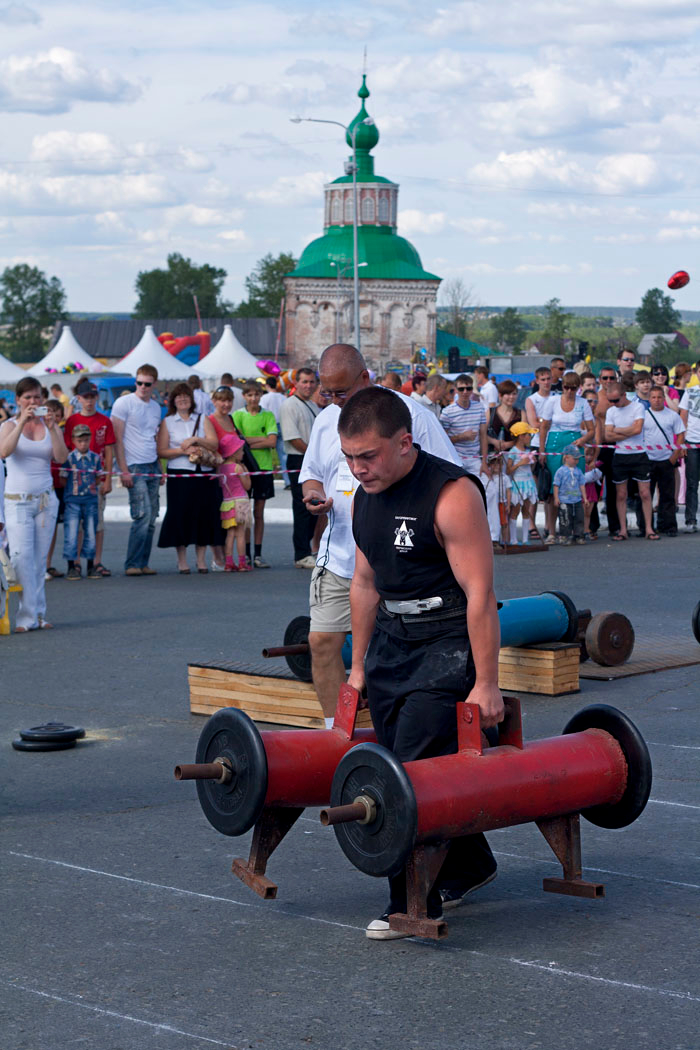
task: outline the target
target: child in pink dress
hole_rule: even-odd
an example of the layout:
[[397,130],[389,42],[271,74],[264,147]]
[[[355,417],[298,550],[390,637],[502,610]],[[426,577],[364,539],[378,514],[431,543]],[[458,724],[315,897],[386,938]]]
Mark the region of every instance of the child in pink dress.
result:
[[[252,571],[246,559],[245,531],[250,522],[250,501],[247,494],[251,487],[251,479],[242,464],[244,441],[235,433],[225,433],[220,441],[219,450],[225,461],[219,468],[220,481],[223,498],[220,508],[222,528],[226,530],[225,545],[225,572]],[[238,558],[238,566],[233,562],[234,540],[237,546]]]

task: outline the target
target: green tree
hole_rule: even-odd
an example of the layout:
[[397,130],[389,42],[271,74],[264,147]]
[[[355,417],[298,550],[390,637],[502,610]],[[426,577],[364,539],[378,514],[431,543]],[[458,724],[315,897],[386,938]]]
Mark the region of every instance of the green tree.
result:
[[167,269],[157,269],[139,272],[135,284],[137,299],[133,314],[134,318],[142,319],[159,318],[196,318],[194,299],[196,295],[201,316],[210,318],[229,316],[233,305],[222,299],[221,292],[228,271],[205,264],[198,266],[178,253],[171,253],[167,259]]
[[537,341],[541,349],[546,353],[561,354],[564,348],[564,343],[568,335],[571,322],[575,315],[562,311],[559,298],[553,298],[546,303],[544,307],[546,318],[546,322],[543,334]]
[[646,292],[642,299],[640,308],[636,312],[636,321],[644,333],[653,333],[666,334],[677,330],[681,323],[681,315],[673,306],[674,300],[657,288],[652,288]]
[[66,320],[68,316],[65,310],[66,294],[58,277],[48,278],[44,272],[27,264],[18,264],[4,270],[0,279],[0,293],[2,297],[2,320],[8,327],[5,347],[9,357],[16,361],[31,361],[43,356],[47,345],[44,331],[60,320]]
[[235,310],[232,316],[243,317],[278,317],[281,302],[284,294],[283,277],[295,269],[297,261],[292,253],[281,252],[276,258],[270,252],[257,262],[252,272],[245,280],[247,299],[241,302]]
[[493,340],[496,344],[510,347],[517,351],[520,350],[526,334],[526,325],[516,308],[508,307],[501,314],[493,316],[489,319],[489,326],[491,330]]

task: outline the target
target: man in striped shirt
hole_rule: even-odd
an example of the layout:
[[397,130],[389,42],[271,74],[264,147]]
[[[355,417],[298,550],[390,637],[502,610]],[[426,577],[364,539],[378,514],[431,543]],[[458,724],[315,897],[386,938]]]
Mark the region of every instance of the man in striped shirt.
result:
[[463,374],[456,378],[457,401],[444,408],[439,420],[444,428],[449,439],[455,446],[465,469],[476,476],[489,473],[486,460],[487,454],[487,422],[483,406],[479,399],[473,399],[473,381],[467,376]]

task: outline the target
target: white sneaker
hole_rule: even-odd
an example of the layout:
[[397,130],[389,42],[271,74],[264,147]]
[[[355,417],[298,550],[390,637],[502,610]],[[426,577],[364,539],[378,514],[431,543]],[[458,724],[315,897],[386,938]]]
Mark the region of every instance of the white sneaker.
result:
[[555,544],[556,540],[555,536],[551,534],[544,539],[544,544],[547,545],[551,545]]
[[388,913],[370,922],[366,928],[366,937],[370,939],[387,940],[405,938],[413,935],[412,934],[391,929],[388,920]]
[[211,567],[211,572],[225,572],[225,565],[220,565],[214,560],[212,560]]
[[298,560],[294,563],[296,568],[305,569],[311,569],[313,570],[316,566],[316,558],[312,555],[310,555]]

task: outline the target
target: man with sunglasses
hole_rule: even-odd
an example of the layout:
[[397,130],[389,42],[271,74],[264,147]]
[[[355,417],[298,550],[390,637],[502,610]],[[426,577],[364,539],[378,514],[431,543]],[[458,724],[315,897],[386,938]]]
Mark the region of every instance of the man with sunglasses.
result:
[[614,449],[606,446],[605,431],[605,421],[606,413],[611,406],[607,393],[613,384],[617,382],[616,370],[610,366],[604,366],[600,371],[599,375],[600,389],[598,395],[598,403],[594,411],[595,427],[595,442],[599,449],[599,459],[605,483],[605,502],[609,536],[614,537],[620,532],[620,521],[617,510],[616,492],[612,476],[612,465]]
[[627,506],[628,483],[633,480],[637,482],[642,505],[646,540],[658,540],[660,536],[653,530],[650,485],[651,466],[648,455],[641,447],[645,410],[639,401],[628,401],[621,383],[617,382],[609,385],[607,399],[610,405],[605,417],[605,437],[608,444],[615,444],[612,469],[613,480],[615,487],[620,530],[614,540],[621,541],[628,539],[626,510]]
[[634,365],[636,356],[634,350],[624,349],[620,349],[617,356],[617,365],[618,373],[620,378],[626,373],[634,371]]
[[146,364],[138,369],[135,391],[116,399],[111,416],[116,443],[116,455],[123,485],[128,491],[132,524],[129,535],[124,573],[128,576],[153,575],[157,572],[148,565],[159,507],[159,487],[164,481],[156,450],[156,437],[161,421],[161,408],[152,396],[158,376],[156,367]]
[[552,383],[550,393],[555,394],[561,394],[563,386],[563,375],[566,369],[566,363],[563,357],[556,356],[551,359],[550,366],[550,370],[552,379]]
[[75,392],[80,409],[68,417],[64,429],[64,439],[70,452],[74,447],[72,437],[74,427],[79,424],[87,425],[91,432],[90,449],[101,457],[105,473],[103,479],[98,486],[98,518],[96,528],[96,545],[92,576],[101,578],[111,576],[111,572],[101,563],[104,539],[104,514],[106,497],[112,489],[112,476],[114,459],[115,437],[113,426],[110,418],[96,410],[98,395],[98,387],[88,379],[83,379],[76,385]]

